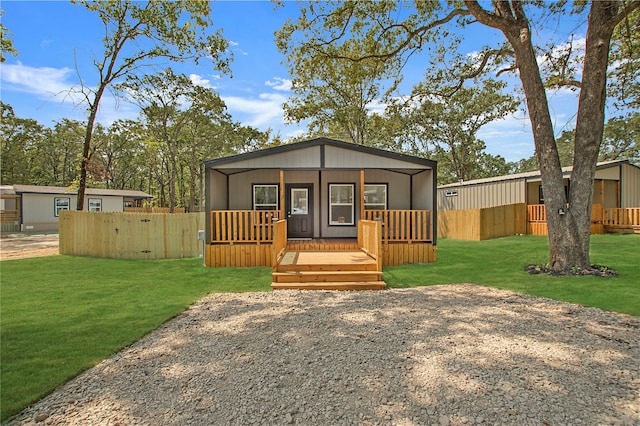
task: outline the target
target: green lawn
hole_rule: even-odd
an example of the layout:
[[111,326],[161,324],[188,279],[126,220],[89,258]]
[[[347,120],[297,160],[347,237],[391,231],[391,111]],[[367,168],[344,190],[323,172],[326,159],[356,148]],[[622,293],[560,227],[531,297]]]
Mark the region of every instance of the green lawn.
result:
[[636,235],[609,234],[591,236],[591,263],[605,265],[618,271],[619,276],[612,278],[590,277],[557,277],[530,275],[523,269],[530,263],[548,263],[548,237],[516,236],[477,242],[446,240],[438,240],[437,263],[425,265],[409,265],[384,268],[384,279],[390,287],[395,288],[451,283],[473,283],[571,302],[583,305],[640,316],[640,237]]
[[[6,261],[0,262],[1,362],[1,419],[6,419],[84,370],[138,339],[210,292],[241,291],[268,291],[271,281],[270,268],[204,268],[198,259],[147,261],[131,261],[63,256]],[[384,268],[384,278],[391,288],[451,283],[473,283],[522,292],[640,316],[640,237],[633,235],[597,235],[592,237],[592,262],[612,267],[620,273],[617,278],[532,276],[523,271],[526,264],[545,263],[548,257],[547,239],[543,237],[519,236],[479,242],[439,240],[437,263]]]
[[50,257],[6,261],[0,262],[1,362],[1,418],[4,420],[53,390],[82,371],[91,367],[118,350],[132,343],[210,292],[241,291],[267,291],[271,286],[270,268],[221,269],[205,268],[199,259],[148,261],[132,261],[63,256]]

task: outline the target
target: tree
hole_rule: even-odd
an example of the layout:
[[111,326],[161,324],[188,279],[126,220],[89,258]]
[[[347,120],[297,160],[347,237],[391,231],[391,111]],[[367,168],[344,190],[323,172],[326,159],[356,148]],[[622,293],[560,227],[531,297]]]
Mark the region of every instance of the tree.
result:
[[210,16],[210,3],[198,0],[158,1],[140,2],[133,0],[120,0],[116,1],[104,0],[74,0],[76,4],[83,5],[89,10],[97,13],[105,28],[104,49],[102,56],[94,60],[94,65],[98,73],[98,82],[94,85],[88,85],[81,80],[80,90],[87,104],[88,114],[78,186],[78,196],[77,209],[82,210],[84,206],[84,198],[93,130],[100,102],[105,92],[114,82],[134,73],[141,67],[161,58],[173,61],[197,60],[204,58],[211,60],[215,68],[224,72],[228,71],[227,42],[218,31],[205,35],[212,23]]
[[604,139],[599,154],[599,160],[602,161],[624,159],[640,164],[640,113],[635,112],[623,117],[615,117],[609,120],[605,126],[604,131]]
[[[515,111],[518,104],[512,96],[501,94],[504,84],[494,80],[488,79],[478,83],[476,87],[462,87],[449,95],[424,93],[425,89],[420,85],[416,86],[415,92],[407,106],[408,123],[415,135],[414,142],[418,144],[412,147],[414,152],[433,152],[435,157],[439,162],[439,176],[438,183],[443,184],[485,177],[490,177],[491,173],[505,169],[497,166],[500,160],[484,152],[486,144],[477,138],[477,134],[482,127]],[[483,170],[485,164],[491,164],[493,171]],[[506,167],[506,162],[502,160]]]
[[0,126],[0,138],[2,142],[2,149],[0,158],[1,182],[13,184],[29,184],[31,177],[33,159],[31,153],[34,147],[44,140],[46,133],[45,129],[35,120],[16,117],[11,106],[0,102],[1,113]]
[[[583,56],[575,131],[575,151],[571,186],[567,197],[564,190],[563,177],[545,87],[545,77],[541,71],[533,38],[538,35],[531,26],[547,15],[568,13],[566,2],[558,2],[551,5],[513,0],[492,2],[488,9],[475,0],[465,0],[461,2],[415,2],[411,10],[404,10],[406,3],[384,2],[355,2],[314,4],[313,17],[298,21],[296,31],[309,36],[302,43],[313,56],[338,57],[353,61],[377,60],[381,63],[391,60],[394,65],[400,57],[408,60],[416,53],[435,46],[432,52],[439,71],[431,75],[433,91],[452,93],[462,87],[465,81],[488,70],[499,75],[517,72],[525,98],[534,138],[536,153],[541,169],[549,235],[549,264],[554,271],[569,271],[574,267],[590,269],[589,252],[592,187],[598,153],[603,134],[608,60],[611,39],[616,26],[640,6],[639,0],[604,0],[578,4],[576,12],[587,12],[586,43]],[[496,30],[504,36],[505,42],[502,46],[488,47],[457,66],[447,66],[449,52],[458,46],[458,40],[446,31],[456,21],[463,28],[480,25]],[[356,55],[342,55],[338,46],[353,37],[361,37],[360,43],[371,48]],[[450,44],[433,45],[439,40]],[[450,84],[438,77],[446,78]]]
[[[13,45],[13,41],[10,37],[10,32],[5,26],[0,23],[0,63],[5,62],[6,60],[5,53],[13,56],[17,56],[18,52]],[[4,10],[0,9],[0,17],[5,14]]]

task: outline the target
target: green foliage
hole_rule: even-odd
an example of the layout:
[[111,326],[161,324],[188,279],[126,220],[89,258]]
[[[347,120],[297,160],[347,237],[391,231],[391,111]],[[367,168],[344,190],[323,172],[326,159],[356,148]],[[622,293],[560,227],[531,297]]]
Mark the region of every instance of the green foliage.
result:
[[203,267],[200,259],[190,259],[151,261],[135,261],[59,256],[55,257],[2,261],[1,300],[1,345],[2,421],[61,385],[68,380],[143,336],[180,312],[207,293],[234,291],[268,291],[271,281],[271,270],[267,268],[249,268],[243,269]]
[[[0,63],[7,61],[5,55],[8,54],[12,56],[18,56],[18,52],[13,45],[13,41],[10,37],[10,32],[5,26],[0,23]],[[5,14],[4,10],[0,8],[0,18]]]

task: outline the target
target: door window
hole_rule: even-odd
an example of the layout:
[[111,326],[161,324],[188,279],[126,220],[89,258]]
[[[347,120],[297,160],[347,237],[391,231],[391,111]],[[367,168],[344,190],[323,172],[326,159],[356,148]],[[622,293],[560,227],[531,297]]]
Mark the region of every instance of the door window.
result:
[[308,215],[308,188],[291,188],[291,214],[294,215],[296,214],[301,215]]

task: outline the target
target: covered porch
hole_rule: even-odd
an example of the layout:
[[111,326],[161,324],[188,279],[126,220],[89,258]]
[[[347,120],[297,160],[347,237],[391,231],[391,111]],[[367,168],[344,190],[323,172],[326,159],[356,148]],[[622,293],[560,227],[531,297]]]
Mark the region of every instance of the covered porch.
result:
[[303,258],[308,258],[308,252],[340,252],[360,250],[357,241],[364,221],[380,224],[380,263],[385,266],[435,262],[436,238],[436,163],[429,160],[327,139],[317,139],[209,161],[205,163],[206,203],[208,215],[206,234],[205,262],[207,266],[275,266],[275,223],[285,219],[284,248],[290,252],[304,252]]

